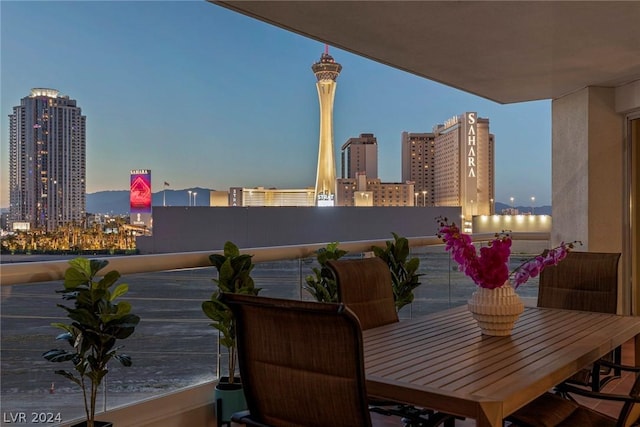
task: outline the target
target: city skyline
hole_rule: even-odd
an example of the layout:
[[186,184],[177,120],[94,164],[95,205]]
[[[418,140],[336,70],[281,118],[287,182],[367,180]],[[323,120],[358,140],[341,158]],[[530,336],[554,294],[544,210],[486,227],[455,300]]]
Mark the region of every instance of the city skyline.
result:
[[[50,87],[77,100],[87,118],[87,192],[127,189],[130,169],[153,169],[153,190],[160,191],[166,181],[175,189],[200,186],[227,191],[232,186],[294,188],[313,187],[316,172],[319,116],[315,79],[309,68],[324,50],[324,44],[251,19],[205,2],[1,2],[2,36],[2,182],[0,206],[8,207],[8,114],[33,87]],[[334,105],[334,138],[336,149],[349,139],[364,133],[375,133],[379,146],[379,177],[386,182],[401,181],[401,132],[430,132],[433,125],[471,110],[491,120],[491,130],[496,138],[496,200],[526,204],[533,195],[537,204],[550,204],[551,113],[549,101],[501,105],[330,47],[330,54],[343,66]],[[47,31],[46,24],[59,22],[54,31]],[[34,24],[45,28],[43,32],[33,31]]]

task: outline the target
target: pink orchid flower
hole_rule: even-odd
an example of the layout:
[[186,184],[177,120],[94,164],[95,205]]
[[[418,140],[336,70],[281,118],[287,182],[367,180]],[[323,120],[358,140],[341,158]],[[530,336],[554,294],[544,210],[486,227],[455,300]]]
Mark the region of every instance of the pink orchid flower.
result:
[[517,267],[513,272],[509,272],[508,263],[512,241],[509,235],[503,232],[496,235],[495,239],[489,242],[488,246],[480,248],[479,255],[469,235],[462,233],[455,223],[448,223],[447,218],[438,218],[440,226],[438,236],[442,238],[445,243],[445,250],[451,253],[452,257],[458,264],[461,270],[480,287],[492,289],[502,286],[513,275],[513,284],[515,288],[526,282],[530,278],[538,276],[543,269],[551,265],[556,265],[565,258],[568,252],[573,248],[577,241],[569,243],[562,242],[559,246],[548,251],[543,255],[536,256]]

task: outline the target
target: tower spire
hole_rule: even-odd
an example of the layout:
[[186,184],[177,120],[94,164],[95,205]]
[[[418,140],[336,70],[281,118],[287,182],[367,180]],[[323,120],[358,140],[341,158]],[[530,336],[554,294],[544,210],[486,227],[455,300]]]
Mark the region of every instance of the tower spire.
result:
[[325,43],[325,51],[318,62],[314,63],[311,68],[317,79],[316,85],[318,93],[320,108],[320,127],[318,161],[315,191],[316,206],[333,206],[335,202],[335,187],[336,183],[335,160],[333,137],[333,106],[336,88],[336,81],[343,67],[328,54],[328,45]]

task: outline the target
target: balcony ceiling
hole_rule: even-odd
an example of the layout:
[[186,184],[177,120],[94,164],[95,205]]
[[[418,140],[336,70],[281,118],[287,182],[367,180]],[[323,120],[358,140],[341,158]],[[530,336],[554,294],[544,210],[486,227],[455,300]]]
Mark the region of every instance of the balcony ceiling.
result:
[[339,1],[209,1],[252,17],[373,60],[501,103],[508,103],[557,98],[588,86],[614,87],[640,79],[640,1]]

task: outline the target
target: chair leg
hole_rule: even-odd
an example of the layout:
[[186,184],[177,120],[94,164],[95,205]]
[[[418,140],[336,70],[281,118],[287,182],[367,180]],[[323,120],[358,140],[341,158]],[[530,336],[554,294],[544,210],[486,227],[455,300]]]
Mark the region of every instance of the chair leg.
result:
[[[614,349],[613,353],[614,363],[618,365],[622,365],[622,347],[620,346],[615,349]],[[616,377],[620,377],[622,375],[622,371],[619,367],[615,367],[617,368],[614,368],[614,374]]]
[[231,421],[223,422],[222,417],[222,399],[218,398],[217,400],[216,398],[216,422],[218,427],[222,427],[224,426],[231,427]]
[[600,392],[601,387],[600,376],[601,367],[599,363],[595,362],[592,367],[591,378],[591,385],[592,391],[596,392]]
[[[622,374],[622,370],[618,367],[614,367],[607,372],[602,370],[602,367],[596,362],[593,366],[591,374],[591,387],[593,392],[600,392],[606,383],[614,379],[619,379]],[[617,347],[610,353],[613,363],[619,366],[622,362],[621,347]]]

